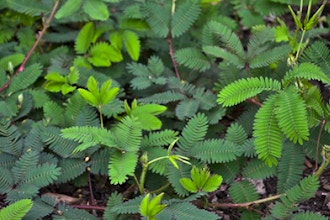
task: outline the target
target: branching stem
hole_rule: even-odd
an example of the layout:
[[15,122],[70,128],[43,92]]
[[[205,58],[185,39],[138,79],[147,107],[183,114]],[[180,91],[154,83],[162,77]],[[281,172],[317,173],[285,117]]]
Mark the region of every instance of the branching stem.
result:
[[4,90],[8,88],[13,78],[14,77],[15,77],[25,69],[25,66],[27,62],[30,58],[32,54],[35,50],[43,36],[46,31],[50,25],[53,19],[57,9],[60,3],[60,0],[56,0],[56,1],[52,9],[51,13],[46,21],[44,22],[42,30],[38,32],[38,35],[36,40],[30,50],[27,54],[23,61],[15,73],[0,89],[0,93],[4,91]]

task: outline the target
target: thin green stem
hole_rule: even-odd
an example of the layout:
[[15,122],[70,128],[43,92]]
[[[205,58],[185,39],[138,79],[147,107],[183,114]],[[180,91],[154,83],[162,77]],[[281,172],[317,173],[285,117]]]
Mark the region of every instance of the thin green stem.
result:
[[302,49],[302,46],[306,31],[307,30],[304,30],[303,29],[302,34],[299,44],[297,52],[295,58],[295,62],[296,64],[299,57],[300,53]]
[[209,203],[209,206],[219,208],[246,208],[246,209],[250,208],[250,206],[258,204],[261,204],[266,202],[270,202],[279,198],[286,194],[279,194],[277,195],[276,195],[262,199],[249,202],[243,203],[233,203],[235,204],[227,203]]
[[166,183],[166,184],[162,186],[155,190],[151,191],[150,190],[150,194],[157,194],[164,191],[164,190],[170,186],[170,183]]
[[145,191],[144,187],[146,175],[148,167],[148,163],[144,163],[146,164],[143,164],[143,167],[142,172],[140,177],[139,186],[140,193],[143,194],[145,193]]
[[100,120],[101,126],[101,128],[104,128],[103,118],[102,113],[102,107],[100,104],[98,108]]

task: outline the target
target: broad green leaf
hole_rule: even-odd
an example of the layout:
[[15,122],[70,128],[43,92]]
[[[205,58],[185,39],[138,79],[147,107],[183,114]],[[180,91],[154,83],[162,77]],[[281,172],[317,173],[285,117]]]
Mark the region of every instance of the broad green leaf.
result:
[[79,33],[76,39],[75,44],[75,50],[78,54],[82,54],[86,53],[89,48],[93,38],[95,30],[93,22],[86,23]]
[[111,64],[111,56],[113,56],[113,54],[112,53],[114,49],[108,44],[104,42],[96,44],[90,49],[89,54],[88,61],[92,63],[94,66],[101,67],[109,67]]
[[198,193],[198,187],[196,185],[191,179],[187,178],[181,178],[180,181],[181,185],[187,190],[190,192],[196,193],[197,191]]
[[48,91],[53,92],[59,92],[63,89],[62,88],[63,83],[55,82],[51,81],[46,83],[44,88]]
[[111,89],[112,82],[111,78],[110,80],[108,80],[102,84],[100,91],[100,95],[101,97],[105,95],[108,91],[109,90]]
[[219,175],[213,175],[212,177],[211,175],[203,186],[202,189],[204,192],[210,192],[214,191],[219,187],[223,180],[223,178]]
[[70,67],[70,72],[67,77],[68,82],[69,84],[73,84],[77,83],[77,82],[79,78],[79,72],[76,68],[72,67]]
[[140,49],[140,41],[137,34],[131,31],[126,30],[126,31],[123,32],[123,40],[125,47],[131,58],[135,61],[136,61],[139,59]]
[[139,106],[137,108],[133,109],[132,114],[137,115],[137,116],[141,114],[146,114],[158,115],[166,111],[167,107],[162,105],[154,104],[147,104]]
[[91,69],[92,67],[90,63],[89,63],[87,58],[80,56],[76,56],[74,60],[73,65],[77,67],[83,67],[87,69]]
[[87,87],[90,92],[91,92],[97,99],[100,93],[99,92],[98,83],[93,76],[90,76],[87,83]]
[[109,40],[111,43],[111,45],[119,51],[121,51],[122,47],[122,32],[120,31],[112,31],[110,35]]
[[162,193],[158,195],[151,200],[148,207],[148,212],[150,217],[154,217],[156,215],[166,207],[166,205],[165,204],[161,205],[160,203],[162,198],[164,194],[165,193]]
[[102,94],[101,92],[101,102],[103,105],[107,104],[112,100],[115,98],[119,91],[119,88],[117,87],[115,87],[111,89],[103,95]]
[[202,188],[204,184],[205,184],[208,179],[211,173],[204,168],[200,169],[196,167],[193,167],[191,171],[191,175],[192,181],[198,186],[196,187]]
[[104,21],[108,19],[109,17],[109,12],[106,4],[101,0],[86,0],[83,6],[83,9],[92,19]]
[[109,51],[109,55],[110,61],[115,62],[120,62],[124,59],[123,58],[121,51],[117,49],[111,45],[110,44]]
[[63,84],[61,90],[63,95],[65,95],[69,93],[70,92],[74,91],[76,88],[75,86],[71,86],[68,84]]
[[156,130],[160,129],[162,125],[162,121],[156,117],[150,114],[146,113],[144,114],[142,113],[138,115],[131,113],[131,115],[132,115],[138,118],[138,119],[141,123],[143,125],[143,129],[146,130],[150,131],[152,130]]
[[47,74],[45,77],[45,79],[50,81],[57,82],[65,83],[66,81],[65,77],[56,72],[54,72]]
[[147,217],[148,215],[148,207],[150,195],[149,192],[142,200],[139,208],[140,212],[141,215]]
[[87,90],[79,88],[78,91],[83,98],[91,105],[97,107],[99,103],[98,102],[97,98],[90,92]]
[[59,9],[55,16],[56,19],[58,19],[69,16],[73,14],[78,11],[82,4],[82,0],[67,0],[64,5]]

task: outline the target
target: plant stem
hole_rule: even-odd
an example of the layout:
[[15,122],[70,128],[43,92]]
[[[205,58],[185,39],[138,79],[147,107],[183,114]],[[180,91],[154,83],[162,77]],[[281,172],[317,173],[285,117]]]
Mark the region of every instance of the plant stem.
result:
[[144,186],[145,182],[146,175],[148,167],[148,163],[144,163],[143,166],[142,172],[140,177],[139,186],[139,190],[141,194],[144,194],[145,192]]
[[150,190],[150,194],[157,194],[163,191],[170,186],[170,183],[166,183],[166,184],[162,186],[155,190],[151,191]]
[[326,122],[325,119],[323,119],[321,124],[317,140],[316,148],[315,159],[315,170],[319,169],[318,168],[318,158],[320,141],[323,130],[324,127]]
[[236,203],[232,204],[228,203],[209,203],[209,207],[210,206],[218,208],[244,208],[248,209],[251,206],[257,204],[259,204],[272,201],[277,199],[284,195],[285,194],[279,194],[274,196],[273,196],[262,199],[249,202],[243,203]]
[[322,151],[323,161],[321,165],[317,171],[316,171],[314,175],[318,177],[320,177],[320,176],[324,171],[327,167],[330,161],[330,150],[329,146],[324,145]]
[[103,120],[102,111],[102,106],[100,105],[99,104],[98,108],[100,120],[101,128],[104,128]]
[[[172,34],[170,33],[168,38],[167,39],[169,46],[169,55],[170,55],[173,66],[176,76],[180,81],[181,79],[180,74],[178,69],[178,65],[176,61],[174,56],[174,52],[173,41]],[[171,30],[170,31],[171,33]]]
[[38,32],[38,34],[37,38],[29,52],[27,54],[23,61],[15,73],[0,89],[0,93],[4,91],[4,90],[8,88],[13,78],[14,77],[15,77],[21,72],[25,69],[25,66],[27,62],[30,58],[32,54],[35,50],[37,46],[42,38],[44,34],[50,25],[52,20],[53,20],[55,13],[60,3],[60,0],[56,0],[56,1],[52,9],[51,13],[48,18],[43,25],[43,29],[42,30]]

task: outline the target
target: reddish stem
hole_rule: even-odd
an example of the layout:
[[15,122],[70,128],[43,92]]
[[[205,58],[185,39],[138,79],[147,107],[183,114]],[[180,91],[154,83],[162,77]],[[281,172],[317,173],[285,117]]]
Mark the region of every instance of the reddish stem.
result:
[[43,36],[50,24],[54,17],[56,11],[60,3],[60,0],[56,0],[56,1],[53,7],[50,15],[46,21],[43,26],[43,30],[39,31],[37,38],[29,52],[27,54],[23,61],[15,73],[0,89],[0,93],[4,91],[4,90],[8,88],[13,78],[14,77],[15,77],[25,69],[25,66],[27,62],[30,58],[32,54],[38,45]]
[[167,41],[169,45],[169,54],[171,58],[175,72],[176,76],[180,81],[181,79],[180,74],[178,69],[178,65],[176,61],[174,56],[174,52],[173,39],[171,34],[170,32],[168,39],[167,37]]

